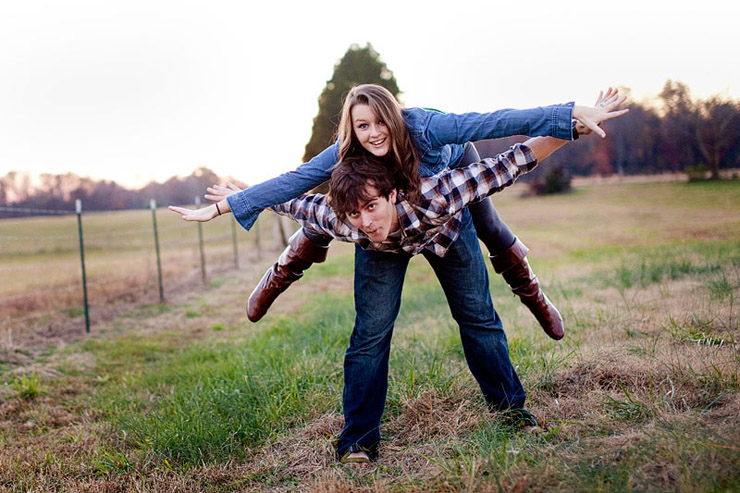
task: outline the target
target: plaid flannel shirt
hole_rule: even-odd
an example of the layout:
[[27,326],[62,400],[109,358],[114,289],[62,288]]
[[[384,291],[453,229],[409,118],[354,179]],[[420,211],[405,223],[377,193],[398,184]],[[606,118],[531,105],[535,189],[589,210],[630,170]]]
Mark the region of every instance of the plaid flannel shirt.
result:
[[479,162],[453,169],[448,169],[436,175],[421,179],[421,193],[418,203],[411,203],[399,192],[396,206],[400,227],[400,235],[393,235],[381,242],[373,242],[368,236],[345,219],[341,220],[331,208],[323,194],[308,194],[270,208],[275,212],[292,218],[304,226],[342,241],[359,243],[362,248],[397,253],[417,254],[426,249],[441,257],[445,255],[453,242],[458,238],[462,224],[461,219],[462,211],[467,205],[481,200],[513,184],[517,177],[534,169],[538,164],[535,155],[526,145],[516,144],[507,151],[493,158],[487,158]]

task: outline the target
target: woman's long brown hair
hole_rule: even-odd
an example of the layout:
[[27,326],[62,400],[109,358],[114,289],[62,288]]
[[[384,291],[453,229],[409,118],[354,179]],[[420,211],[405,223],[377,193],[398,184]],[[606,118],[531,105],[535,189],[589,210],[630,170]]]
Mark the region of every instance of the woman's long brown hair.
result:
[[384,122],[389,131],[391,142],[392,155],[386,156],[386,160],[393,159],[395,167],[395,178],[398,189],[403,190],[407,199],[413,202],[417,200],[419,196],[420,178],[418,168],[418,155],[403,117],[401,107],[391,93],[384,87],[373,84],[363,84],[352,88],[345,99],[343,106],[340,123],[337,132],[340,142],[338,162],[349,156],[355,156],[362,152],[367,152],[359,143],[355,137],[353,129],[351,113],[354,106],[361,104],[368,105],[375,115]]

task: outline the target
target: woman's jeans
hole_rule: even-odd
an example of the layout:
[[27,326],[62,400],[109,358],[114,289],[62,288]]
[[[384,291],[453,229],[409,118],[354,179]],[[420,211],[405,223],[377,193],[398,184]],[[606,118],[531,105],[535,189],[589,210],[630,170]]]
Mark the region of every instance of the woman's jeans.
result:
[[[379,426],[386,400],[390,343],[395,320],[399,311],[402,287],[410,256],[405,254],[385,253],[355,247],[355,296],[356,318],[348,349],[345,354],[343,403],[345,419],[345,425],[339,437],[337,452],[340,457],[353,446],[358,445],[371,450],[376,449],[380,439]],[[491,301],[487,272],[470,214],[467,209],[463,211],[463,227],[460,235],[443,259],[425,250],[423,254],[432,267],[444,291],[453,317],[458,324],[465,356],[470,370],[478,382],[486,400],[493,409],[519,408],[524,405],[525,393],[509,358],[507,340],[500,320]]]
[[[500,217],[494,207],[491,200],[488,198],[467,206],[471,213],[476,231],[479,238],[486,246],[490,255],[495,256],[509,249],[514,243],[516,239],[512,231]],[[466,143],[464,154],[454,167],[463,166],[477,162],[484,158],[496,156],[500,150],[500,145],[491,140]]]

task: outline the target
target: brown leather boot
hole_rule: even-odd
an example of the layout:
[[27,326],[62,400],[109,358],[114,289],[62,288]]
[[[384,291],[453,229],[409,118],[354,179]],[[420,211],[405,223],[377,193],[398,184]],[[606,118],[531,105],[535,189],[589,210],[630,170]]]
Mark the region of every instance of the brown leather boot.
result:
[[564,328],[561,315],[540,288],[537,278],[525,257],[529,250],[517,237],[514,244],[503,253],[490,257],[495,271],[502,276],[514,293],[519,296],[522,303],[528,307],[548,336],[556,340],[561,339],[564,335]]
[[248,319],[253,322],[260,320],[267,312],[271,305],[283,291],[303,276],[303,271],[309,268],[314,263],[324,262],[327,258],[328,246],[321,246],[312,241],[304,234],[303,229],[299,229],[289,240],[287,248],[283,251],[277,262],[267,271],[248,299],[247,308]]

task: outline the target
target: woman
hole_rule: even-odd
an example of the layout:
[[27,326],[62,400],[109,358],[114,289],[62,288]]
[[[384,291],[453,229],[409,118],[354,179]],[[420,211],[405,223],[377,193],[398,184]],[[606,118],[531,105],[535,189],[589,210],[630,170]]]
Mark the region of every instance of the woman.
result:
[[[495,113],[451,115],[418,108],[402,109],[391,93],[381,86],[367,84],[354,87],[345,99],[336,143],[296,170],[228,197],[231,210],[242,226],[249,230],[261,209],[289,200],[328,180],[332,166],[346,156],[362,152],[385,158],[398,169],[399,183],[405,183],[412,197],[419,173],[425,176],[432,175],[447,167],[454,167],[495,155],[485,148],[468,147],[468,156],[464,157],[463,143],[515,135],[550,136],[571,141],[577,135],[571,115],[572,105],[561,105],[525,110],[502,110]],[[485,200],[470,207],[477,234],[487,247],[495,271],[502,275],[512,290],[530,310],[548,335],[559,340],[564,334],[562,319],[558,311],[540,289],[538,281],[526,258],[528,250],[499,217],[490,200]],[[288,246],[279,259],[265,274],[249,298],[247,310],[249,319],[254,322],[262,318],[276,298],[303,274],[313,262],[324,262],[330,238],[302,229],[291,238]],[[592,108],[575,107],[586,126],[590,120]],[[206,196],[214,200],[221,200],[223,195]],[[617,94],[610,89],[605,97],[612,97]]]

